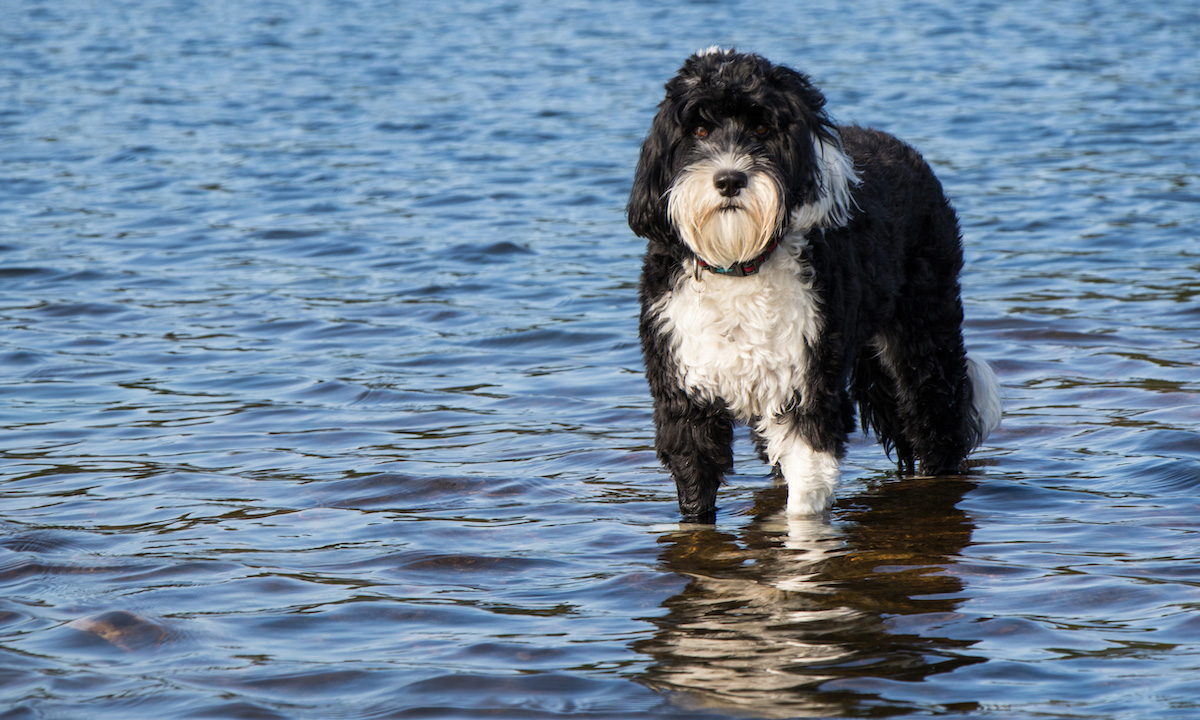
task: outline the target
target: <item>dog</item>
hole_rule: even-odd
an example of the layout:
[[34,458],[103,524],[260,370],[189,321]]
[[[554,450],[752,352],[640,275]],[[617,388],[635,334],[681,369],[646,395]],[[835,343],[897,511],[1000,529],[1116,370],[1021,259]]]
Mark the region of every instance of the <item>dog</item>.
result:
[[733,465],[733,424],[748,424],[760,455],[786,483],[788,516],[823,514],[831,504],[857,405],[864,432],[873,431],[889,455],[894,451],[901,473],[962,474],[967,455],[1000,423],[1000,387],[987,364],[968,357],[964,348],[959,276],[964,260],[957,216],[930,167],[916,150],[886,132],[834,124],[825,111],[825,98],[806,75],[753,54],[713,47],[693,54],[671,80],[641,149],[627,209],[629,228],[648,241],[639,283],[641,345],[654,406],[656,454],[675,481],[684,522],[714,523],[718,487]]

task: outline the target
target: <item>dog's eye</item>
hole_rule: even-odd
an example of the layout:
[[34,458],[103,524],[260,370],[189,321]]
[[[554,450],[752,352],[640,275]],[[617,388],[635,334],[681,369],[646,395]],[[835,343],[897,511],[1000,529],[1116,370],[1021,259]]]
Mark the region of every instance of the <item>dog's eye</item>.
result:
[[759,124],[753,128],[752,132],[755,136],[759,138],[763,138],[770,134],[770,128],[765,124]]
[[707,137],[709,133],[709,128],[703,125],[698,125],[693,128],[693,134],[695,137],[702,138]]

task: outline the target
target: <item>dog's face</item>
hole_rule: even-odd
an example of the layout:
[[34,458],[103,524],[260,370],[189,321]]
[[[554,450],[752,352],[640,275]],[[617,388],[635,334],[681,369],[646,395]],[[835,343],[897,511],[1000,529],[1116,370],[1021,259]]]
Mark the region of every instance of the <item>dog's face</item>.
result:
[[629,224],[638,235],[662,242],[682,242],[709,265],[725,267],[757,257],[792,225],[825,226],[845,223],[849,202],[849,186],[856,179],[836,132],[823,110],[824,98],[805,76],[756,56],[713,48],[690,57],[670,83],[642,150],[628,208]]

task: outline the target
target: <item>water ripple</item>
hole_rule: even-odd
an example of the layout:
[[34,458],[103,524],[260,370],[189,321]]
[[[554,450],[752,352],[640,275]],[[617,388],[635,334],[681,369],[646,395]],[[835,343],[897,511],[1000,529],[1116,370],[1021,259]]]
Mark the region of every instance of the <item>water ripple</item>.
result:
[[[788,5],[456,2],[422,7],[375,1],[185,3],[26,3],[0,27],[0,369],[0,518],[0,717],[545,718],[853,717],[959,715],[983,718],[1190,718],[1197,714],[1198,452],[1196,181],[1200,82],[1189,74],[1200,15],[1186,4],[944,2]],[[636,332],[639,241],[627,231],[622,213],[639,145],[665,82],[687,53],[717,42],[763,53],[814,74],[837,120],[879,126],[912,141],[933,163],[963,219],[967,344],[993,362],[1004,385],[1007,417],[965,478],[899,481],[869,439],[853,439],[840,498],[827,524],[781,520],[784,499],[742,434],[715,528],[676,525],[674,489],[657,464]]]

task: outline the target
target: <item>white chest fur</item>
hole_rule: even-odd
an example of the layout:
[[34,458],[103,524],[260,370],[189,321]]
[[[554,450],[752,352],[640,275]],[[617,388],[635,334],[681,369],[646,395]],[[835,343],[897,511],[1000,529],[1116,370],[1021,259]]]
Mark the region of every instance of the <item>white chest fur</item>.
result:
[[792,400],[796,391],[801,389],[808,358],[808,347],[820,331],[820,314],[810,276],[796,259],[800,250],[793,238],[782,245],[757,273],[746,277],[729,277],[702,271],[697,279],[693,267],[659,303],[660,330],[668,337],[682,385],[692,398],[710,401],[721,398],[736,417],[743,422],[775,415]]

